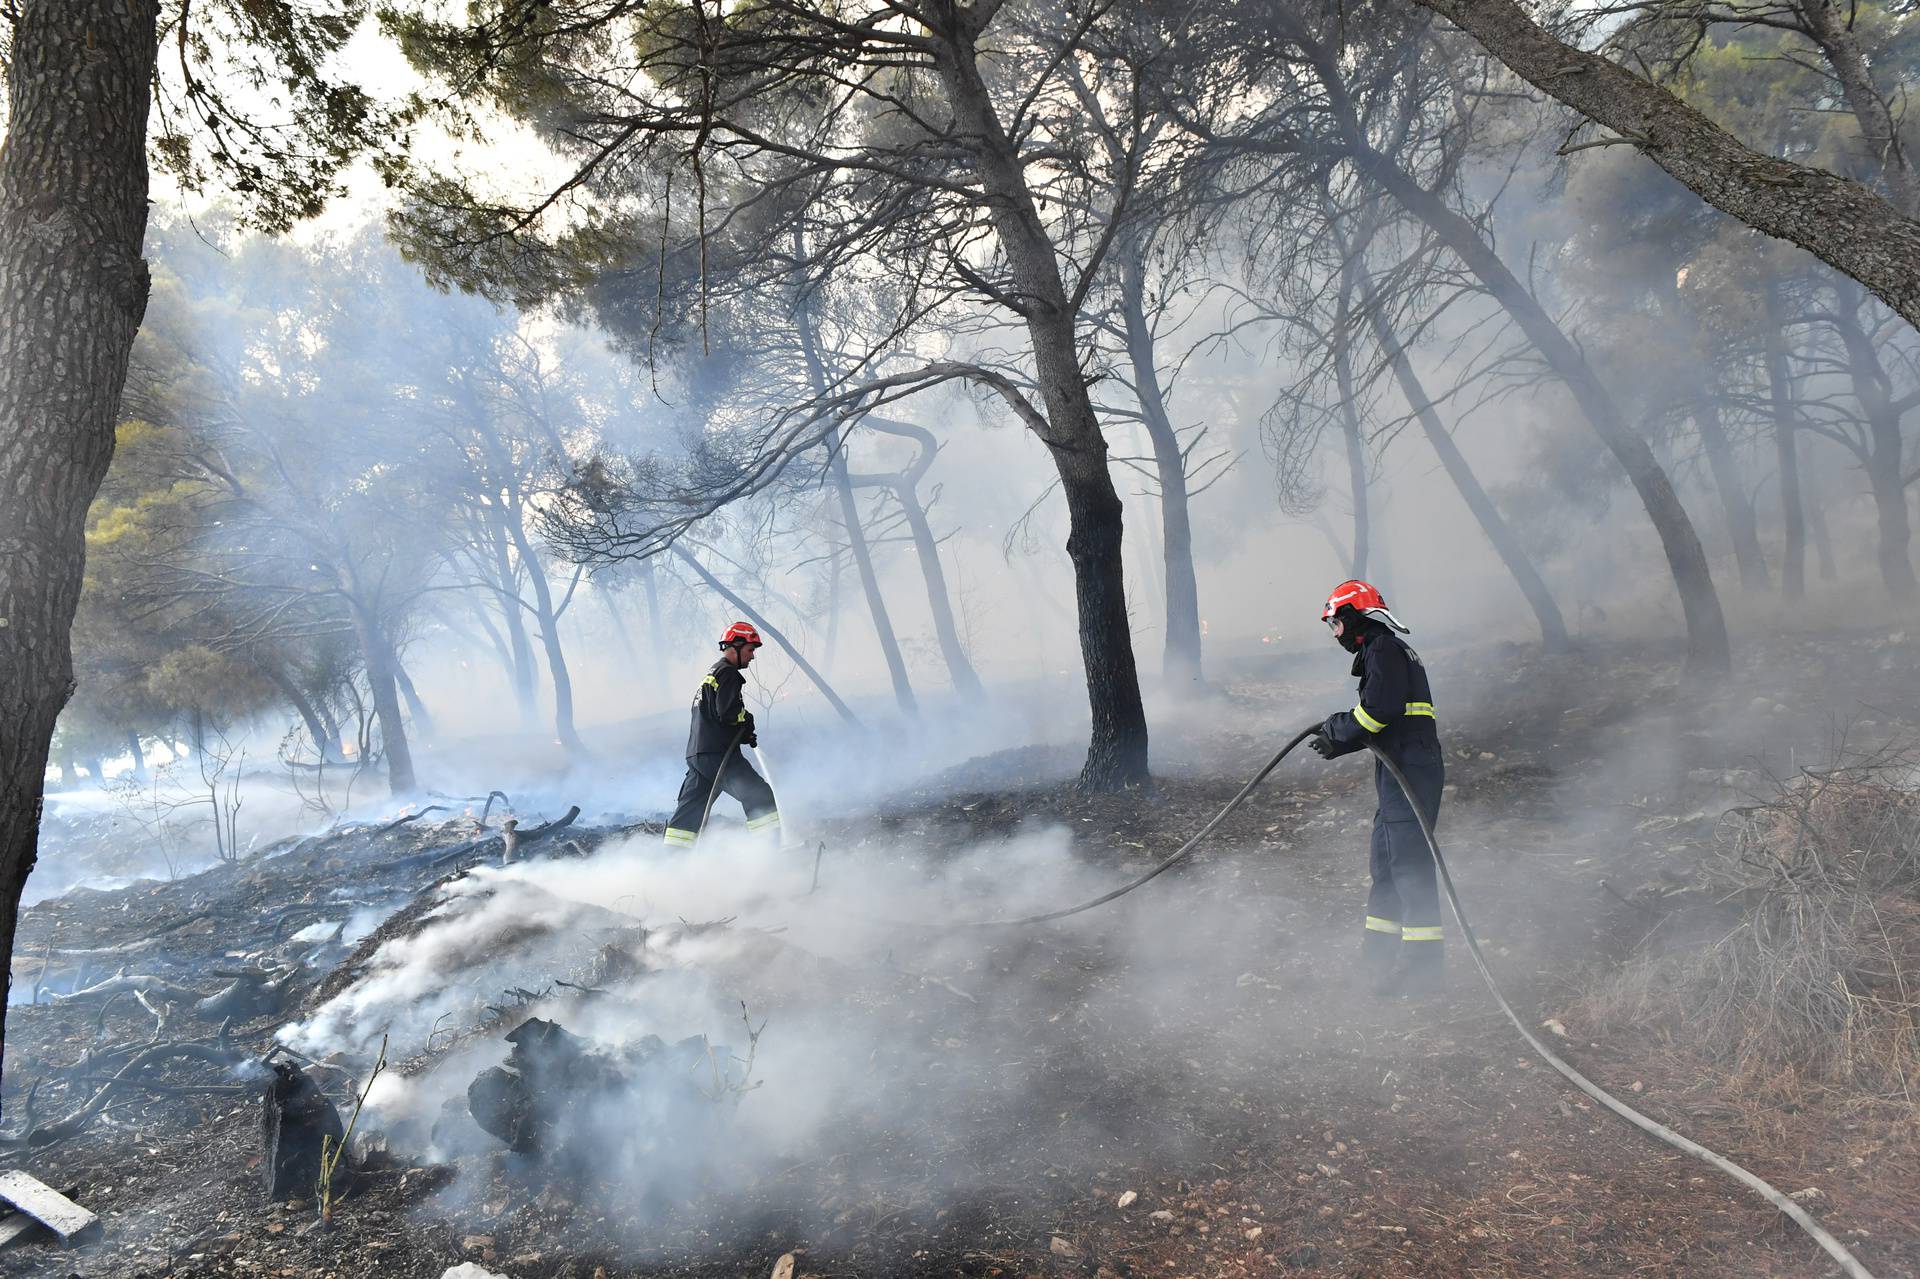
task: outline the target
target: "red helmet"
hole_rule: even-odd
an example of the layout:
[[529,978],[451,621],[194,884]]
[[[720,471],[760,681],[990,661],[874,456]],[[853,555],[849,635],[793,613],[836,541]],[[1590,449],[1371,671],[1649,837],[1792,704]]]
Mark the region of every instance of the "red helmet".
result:
[[757,647],[762,646],[762,641],[755,627],[744,621],[731,624],[718,643],[720,647],[738,646]]
[[1366,582],[1355,579],[1344,581],[1335,587],[1326,602],[1321,617],[1322,622],[1330,622],[1341,608],[1350,608],[1363,615],[1377,620],[1403,634],[1410,633],[1410,629],[1399,622],[1388,609],[1385,601],[1378,589]]

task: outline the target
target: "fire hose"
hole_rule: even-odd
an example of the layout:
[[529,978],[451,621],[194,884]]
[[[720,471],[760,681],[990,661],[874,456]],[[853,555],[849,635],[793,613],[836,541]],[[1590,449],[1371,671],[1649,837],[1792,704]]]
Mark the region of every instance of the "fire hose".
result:
[[[1790,1219],[1828,1254],[1850,1279],[1874,1279],[1873,1275],[1848,1249],[1792,1199],[1759,1176],[1625,1103],[1567,1063],[1525,1024],[1499,988],[1466,915],[1428,815],[1423,810],[1398,764],[1375,744],[1367,746],[1407,798],[1435,866],[1439,882],[1477,972],[1495,1003],[1527,1044],[1549,1066],[1585,1094],[1647,1134],[1710,1165],[1758,1194]],[[1321,728],[1318,722],[1301,729],[1252,777],[1212,819],[1171,854],[1128,883],[1077,905],[1057,910],[1009,919],[971,921],[941,926],[955,928],[1022,927],[1061,919],[1097,908],[1132,892],[1188,858],[1268,777],[1289,754]]]
[[1815,1221],[1797,1202],[1754,1173],[1633,1108],[1586,1077],[1561,1058],[1524,1023],[1499,989],[1465,914],[1428,816],[1414,799],[1411,787],[1395,761],[1385,752],[1370,743],[1369,749],[1379,759],[1410,803],[1436,867],[1440,882],[1474,965],[1487,990],[1514,1028],[1542,1060],[1584,1093],[1651,1136],[1714,1167],[1752,1190],[1789,1217],[1837,1263],[1849,1279],[1874,1279],[1869,1270],[1834,1236]]

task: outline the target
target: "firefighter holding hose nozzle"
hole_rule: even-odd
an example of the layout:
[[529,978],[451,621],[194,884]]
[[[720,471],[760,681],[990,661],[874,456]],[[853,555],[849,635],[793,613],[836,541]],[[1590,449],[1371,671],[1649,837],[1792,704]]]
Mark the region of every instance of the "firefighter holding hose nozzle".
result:
[[[1430,823],[1436,823],[1445,772],[1427,672],[1418,653],[1400,637],[1411,632],[1390,612],[1379,590],[1364,581],[1348,580],[1334,588],[1321,614],[1339,645],[1354,655],[1352,673],[1360,679],[1356,706],[1329,716],[1309,745],[1327,760],[1374,746],[1391,757],[1407,778],[1414,796]],[[1362,963],[1372,990],[1383,995],[1437,992],[1444,984],[1444,952],[1435,865],[1408,798],[1382,762],[1375,760],[1377,809],[1373,819],[1370,864],[1372,882],[1364,923]]]
[[668,847],[691,848],[695,843],[718,792],[732,795],[744,805],[749,832],[771,832],[777,841],[780,821],[772,788],[741,755],[741,746],[758,746],[754,719],[744,702],[744,673],[762,642],[755,627],[743,621],[730,625],[719,642],[723,655],[703,679],[693,703],[689,740],[686,749],[687,772],[678,796],[678,805],[663,836]]

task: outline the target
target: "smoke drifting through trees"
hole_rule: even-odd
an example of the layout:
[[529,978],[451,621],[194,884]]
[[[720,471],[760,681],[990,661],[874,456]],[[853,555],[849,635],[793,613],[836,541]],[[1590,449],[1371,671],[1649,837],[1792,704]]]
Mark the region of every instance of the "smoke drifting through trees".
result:
[[[80,579],[79,537],[117,427],[121,453],[91,514],[77,692],[55,753],[79,765],[270,719],[299,723],[301,764],[377,761],[396,792],[416,787],[439,664],[490,663],[522,724],[550,706],[554,739],[575,755],[593,748],[581,663],[607,628],[658,697],[715,593],[776,631],[840,715],[875,722],[874,673],[903,712],[1037,674],[1086,684],[1090,785],[1144,778],[1148,730],[1135,644],[1159,623],[1163,689],[1203,689],[1206,645],[1247,644],[1299,610],[1260,589],[1409,556],[1407,535],[1462,502],[1516,586],[1489,591],[1557,646],[1614,572],[1685,611],[1690,654],[1704,671],[1728,660],[1721,597],[1806,594],[1806,555],[1911,600],[1912,417],[1920,399],[1912,298],[1909,142],[1890,104],[1915,77],[1911,18],[1870,5],[1849,26],[1810,4],[1762,27],[1646,6],[1602,48],[1657,68],[1661,84],[1565,44],[1503,5],[1445,6],[1523,76],[1632,135],[1556,157],[1569,121],[1419,6],[897,4],[845,7],[490,1],[461,12],[401,3],[385,26],[471,124],[499,111],[532,128],[574,175],[564,189],[506,200],[481,177],[389,163],[407,198],[391,228],[410,263],[369,239],[303,248],[245,238],[222,215],[154,228],[155,291],[123,407],[116,401],[142,303],[140,91],[162,40],[181,35],[194,84],[162,64],[167,133],[155,152],[174,172],[238,190],[233,216],[272,227],[318,208],[338,167],[406,115],[317,77],[364,11],[302,6],[286,28],[236,27],[245,5],[24,5],[15,28],[3,275],[22,384],[5,403],[7,491],[20,493],[0,597],[10,601],[4,878],[12,901],[33,860],[32,828]],[[73,168],[37,99],[90,22],[127,131],[105,167]],[[258,61],[290,84],[308,146],[247,130],[189,128]],[[46,237],[45,199],[121,219],[82,244]],[[1074,607],[1045,587],[1052,558],[996,564],[981,546],[1065,546]],[[1348,504],[1337,565],[1290,516],[1318,519]],[[1158,518],[1122,524],[1122,487],[1144,477]],[[1386,588],[1452,600],[1467,580],[1395,581]],[[431,293],[413,268],[491,299]],[[1447,482],[1406,481],[1433,451]],[[1637,525],[1606,510],[1631,490]],[[1123,550],[1149,570],[1127,590]]]

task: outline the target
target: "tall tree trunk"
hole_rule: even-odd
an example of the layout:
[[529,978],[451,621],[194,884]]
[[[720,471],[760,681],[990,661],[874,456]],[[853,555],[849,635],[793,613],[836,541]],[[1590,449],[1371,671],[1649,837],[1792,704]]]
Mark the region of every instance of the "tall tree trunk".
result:
[[[1349,474],[1353,521],[1351,547],[1350,576],[1357,579],[1366,579],[1371,553],[1371,536],[1368,491],[1370,481],[1362,423],[1349,402],[1343,400],[1341,419],[1343,442]],[[1344,356],[1336,355],[1336,375],[1347,362]]]
[[[1815,548],[1820,580],[1827,582],[1835,581],[1838,577],[1837,564],[1823,500],[1816,490],[1807,502],[1808,528]],[[1811,487],[1817,490],[1820,485],[1816,484]]]
[[[909,716],[917,715],[917,703],[883,595],[880,590],[850,477],[846,456],[847,428],[843,426],[832,433],[827,440],[830,476],[838,502],[842,526],[859,576],[878,641],[900,709]],[[803,298],[795,307],[795,322],[814,393],[825,395],[830,383],[824,359],[820,353],[816,330],[809,302]]]
[[827,613],[827,630],[824,647],[822,666],[828,671],[832,670],[837,647],[840,623],[842,572],[841,549],[836,540],[830,549]]
[[1872,339],[1858,320],[1858,291],[1844,287],[1838,291],[1833,322],[1844,343],[1853,390],[1868,422],[1869,446],[1863,460],[1876,510],[1878,527],[1877,558],[1884,587],[1894,599],[1913,600],[1918,585],[1910,554],[1911,530],[1904,477],[1903,443],[1900,416],[1892,400],[1892,386]]
[[1910,323],[1920,327],[1920,223],[1863,185],[1816,167],[1756,152],[1664,88],[1595,53],[1573,47],[1538,25],[1517,0],[1414,0],[1466,29],[1496,58],[1535,87],[1633,142],[1636,149],[1714,207],[1764,232],[1801,246],[1840,272],[1865,285]]
[[[147,212],[146,127],[157,46],[155,0],[23,0],[14,6],[7,76],[9,115],[0,164],[0,954],[12,955],[20,897],[35,863],[46,765],[55,724],[73,684],[70,632],[83,577],[85,517],[110,461],[131,348],[145,308],[150,282],[142,251]],[[4,1004],[0,1004],[0,1049],[4,1049]]]
[[207,754],[206,739],[206,715],[200,707],[196,706],[189,710],[189,739],[192,752],[198,764]]
[[672,553],[691,568],[698,577],[740,611],[762,632],[773,639],[788,655],[829,702],[845,722],[856,728],[862,727],[861,722],[848,706],[783,633],[747,602],[706,569],[691,553],[676,543],[669,547]]
[[531,727],[537,720],[536,676],[530,640],[526,629],[517,573],[508,552],[508,538],[503,519],[495,512],[491,532],[494,567],[499,592],[495,601],[500,610],[511,662],[510,675],[522,727]]
[[892,489],[907,520],[924,581],[937,639],[955,691],[967,699],[977,699],[984,695],[984,689],[960,639],[941,560],[938,542],[932,531],[926,510],[915,487],[909,484],[901,484]]
[[[1160,617],[1164,625],[1164,604],[1167,593],[1167,577],[1165,565],[1165,542],[1160,511],[1153,495],[1143,488],[1122,496],[1125,503],[1128,497],[1138,498],[1137,502],[1128,503],[1129,519],[1137,519],[1142,535],[1133,541],[1136,554],[1137,578],[1163,607]],[[1129,424],[1128,446],[1136,457],[1150,456],[1152,445],[1138,421]]]
[[1770,579],[1759,539],[1754,509],[1725,432],[1715,388],[1709,385],[1694,410],[1693,415],[1735,554],[1738,574],[1744,589],[1758,591],[1770,590]]
[[411,792],[418,786],[396,684],[398,664],[383,626],[364,604],[350,596],[355,627],[362,651],[364,666],[387,765],[390,793],[398,797]]
[[1916,175],[1901,145],[1898,125],[1886,100],[1873,83],[1869,61],[1851,24],[1858,5],[1842,5],[1832,0],[1797,0],[1796,7],[1809,34],[1819,46],[1842,91],[1842,96],[1859,127],[1870,152],[1869,172],[1883,179],[1895,205],[1910,218],[1920,217],[1920,176]]
[[147,777],[147,767],[139,733],[131,729],[127,735],[127,743],[132,762],[133,776],[138,780],[144,781]]
[[831,444],[830,472],[851,557],[856,567],[875,632],[899,707],[907,716],[917,715],[917,703],[884,598],[880,590],[845,457],[846,430],[837,431]]
[[1350,255],[1342,271],[1344,282],[1336,297],[1336,318],[1331,340],[1342,431],[1348,468],[1353,515],[1351,577],[1366,579],[1370,554],[1369,480],[1365,437],[1357,407],[1351,352],[1350,290],[1356,280],[1357,257]]
[[571,679],[558,629],[558,619],[542,559],[525,533],[524,523],[516,503],[509,508],[509,531],[533,590],[536,622],[540,633],[554,694],[556,737],[563,748],[574,756],[588,753],[576,733]]
[[[492,592],[463,592],[462,597],[482,632],[488,639],[496,660],[512,685],[515,675],[512,659],[508,646],[500,630],[489,615],[489,607],[495,598]],[[456,629],[449,620],[448,629]]]
[[1796,428],[1798,414],[1793,402],[1786,336],[1776,281],[1769,280],[1766,290],[1767,313],[1764,327],[1764,357],[1767,371],[1783,525],[1782,594],[1788,602],[1804,599],[1806,530],[1800,480]]
[[650,659],[664,682],[664,676],[667,648],[664,620],[659,597],[656,573],[652,563],[650,559],[641,561],[639,570],[647,607],[647,632]]
[[408,671],[396,655],[393,659],[392,668],[395,683],[413,720],[416,733],[425,736],[431,736],[433,732],[433,720]]
[[1527,555],[1524,546],[1499,513],[1446,428],[1384,312],[1366,284],[1363,301],[1373,335],[1437,457],[1535,613],[1545,650],[1556,653],[1570,648],[1568,632],[1552,594]]
[[89,777],[95,789],[103,788],[106,781],[103,764],[98,755],[86,756],[82,761],[82,765]]
[[1154,453],[1160,503],[1166,627],[1162,677],[1170,689],[1198,690],[1203,687],[1202,642],[1192,541],[1186,460],[1169,414],[1158,372],[1154,338],[1146,313],[1144,266],[1137,252],[1127,252],[1120,262],[1120,300],[1136,397]]
[[1425,223],[1506,310],[1571,393],[1587,419],[1623,469],[1649,515],[1669,563],[1686,621],[1688,669],[1703,673],[1727,672],[1731,665],[1729,636],[1707,559],[1691,521],[1647,442],[1635,433],[1572,341],[1482,237],[1478,228],[1388,158],[1369,148],[1355,118],[1348,114],[1349,142],[1358,165],[1413,215]]
[[1055,250],[1041,220],[1019,158],[997,116],[975,58],[981,23],[992,17],[990,8],[954,5],[934,15],[938,67],[954,113],[955,132],[971,154],[1025,320],[1045,408],[1045,429],[1039,432],[1054,461],[1068,506],[1070,530],[1066,548],[1075,571],[1078,626],[1092,719],[1091,738],[1081,781],[1091,789],[1113,789],[1148,777],[1148,731],[1131,637],[1123,568],[1123,504],[1113,484],[1103,438],[1079,360],[1075,308],[1062,279]]
[[625,613],[619,605],[617,595],[611,590],[598,590],[597,594],[613,626],[616,639],[629,663],[637,666],[642,660]]
[[339,723],[325,696],[313,702],[314,708],[325,736],[326,744],[324,758],[337,761],[342,759],[343,737]]
[[324,763],[333,760],[337,754],[312,702],[294,680],[276,662],[264,661],[255,666],[295,709],[305,725],[320,761]]
[[873,430],[912,440],[919,449],[914,459],[897,474],[862,478],[864,482],[885,485],[899,503],[906,518],[922,572],[937,640],[956,692],[969,699],[984,696],[984,689],[960,639],[938,546],[918,490],[938,453],[938,443],[932,433],[916,425],[868,415],[863,422]]

